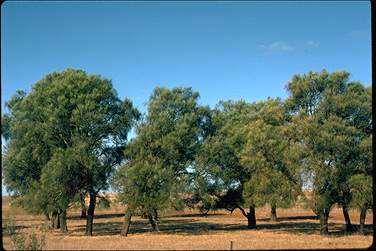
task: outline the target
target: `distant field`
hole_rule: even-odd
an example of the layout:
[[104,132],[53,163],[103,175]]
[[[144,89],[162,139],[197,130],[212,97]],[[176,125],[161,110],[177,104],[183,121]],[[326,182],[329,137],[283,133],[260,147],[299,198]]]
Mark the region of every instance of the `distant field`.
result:
[[[160,233],[153,232],[147,220],[132,216],[132,223],[128,237],[120,237],[120,231],[123,221],[124,208],[114,202],[110,209],[96,209],[94,224],[93,237],[84,236],[86,221],[79,218],[79,210],[72,210],[68,212],[68,233],[64,235],[58,230],[51,230],[47,233],[45,249],[57,250],[122,249],[120,250],[133,249],[151,250],[156,249],[182,249],[186,250],[205,249],[229,250],[232,241],[233,249],[262,249],[343,248],[366,248],[372,244],[372,227],[373,217],[372,212],[368,211],[366,222],[367,236],[357,234],[345,235],[343,230],[345,226],[341,209],[335,208],[330,212],[329,227],[331,234],[327,237],[319,236],[319,220],[311,210],[297,207],[277,210],[279,222],[269,222],[269,208],[265,207],[256,209],[258,230],[247,230],[247,219],[237,210],[231,214],[225,210],[219,210],[204,216],[193,210],[167,212],[161,215],[160,224]],[[42,216],[29,215],[20,209],[12,209],[9,205],[9,197],[2,197],[2,225],[4,230],[4,224],[11,214],[22,232],[30,232],[34,226],[49,222]],[[350,209],[351,221],[356,227],[359,223],[359,211]],[[12,248],[9,237],[3,236],[3,247],[8,250]]]

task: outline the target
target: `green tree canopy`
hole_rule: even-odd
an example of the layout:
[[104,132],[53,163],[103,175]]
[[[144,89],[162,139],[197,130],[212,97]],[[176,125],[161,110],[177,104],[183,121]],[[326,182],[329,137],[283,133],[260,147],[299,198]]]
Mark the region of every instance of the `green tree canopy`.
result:
[[310,72],[303,75],[295,75],[287,86],[290,96],[287,101],[291,111],[299,116],[296,122],[299,128],[297,132],[300,136],[305,149],[306,171],[312,179],[313,185],[313,196],[312,205],[320,215],[321,233],[328,234],[327,220],[331,206],[339,202],[344,208],[346,222],[350,224],[346,209],[351,198],[350,187],[348,178],[357,173],[359,163],[360,143],[363,139],[368,137],[372,130],[371,105],[371,97],[368,90],[358,82],[349,82],[349,72],[334,72],[330,75],[326,70],[319,73]]
[[[212,192],[219,200],[217,205],[232,210],[238,207],[248,220],[248,226],[253,229],[256,224],[255,212],[254,203],[245,204],[242,195],[245,183],[250,180],[252,174],[248,169],[244,167],[240,161],[241,152],[244,147],[246,141],[247,131],[245,126],[252,121],[256,119],[257,113],[261,109],[261,105],[257,103],[250,104],[244,101],[221,101],[212,112],[212,127],[210,132],[202,144],[200,151],[196,159],[196,163],[195,168],[197,173],[206,178],[206,184],[211,184],[216,186],[216,192]],[[242,208],[248,207],[251,209],[248,213]]]
[[209,120],[208,113],[208,108],[200,106],[197,102],[199,95],[190,88],[175,88],[171,90],[166,88],[157,87],[150,96],[147,113],[143,121],[138,125],[136,138],[132,140],[126,152],[127,162],[118,171],[115,183],[120,190],[123,202],[127,204],[130,209],[138,208],[148,215],[152,224],[156,229],[157,212],[175,203],[179,196],[179,192],[183,192],[189,175],[188,167],[193,163],[200,142],[205,135],[203,129]]
[[[55,195],[43,197],[50,203],[60,206],[61,210],[65,211],[71,196],[82,189],[90,193],[90,204],[87,225],[87,234],[91,235],[96,195],[100,190],[108,187],[108,178],[112,173],[116,165],[120,163],[127,139],[127,134],[140,115],[129,99],[120,100],[110,81],[98,75],[89,75],[81,70],[68,69],[62,72],[57,72],[49,74],[33,86],[30,93],[19,92],[6,104],[10,112],[2,117],[2,121],[6,121],[6,134],[9,139],[5,156],[3,168],[5,183],[8,189],[18,194],[27,194],[32,185],[42,187],[36,191],[48,191]],[[57,197],[61,196],[57,202],[49,199]],[[29,181],[22,186],[24,180]],[[68,197],[61,197],[62,193]]]
[[301,194],[302,183],[300,166],[298,161],[299,153],[299,146],[294,135],[294,127],[291,122],[291,117],[287,112],[283,102],[279,99],[269,99],[263,103],[263,107],[259,112],[256,120],[252,121],[246,125],[247,131],[246,142],[241,153],[241,162],[245,168],[247,168],[252,175],[251,179],[246,184],[243,193],[248,202],[260,207],[269,202],[272,208],[272,219],[276,221],[276,207],[289,207],[295,202],[297,197]]

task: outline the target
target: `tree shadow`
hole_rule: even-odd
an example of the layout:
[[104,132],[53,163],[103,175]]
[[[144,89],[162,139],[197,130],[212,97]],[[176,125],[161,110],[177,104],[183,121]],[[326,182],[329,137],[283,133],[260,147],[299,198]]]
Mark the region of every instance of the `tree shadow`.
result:
[[[94,215],[94,219],[104,219],[115,218],[124,217],[125,214],[123,213],[113,213],[111,214],[96,214]],[[81,218],[81,215],[79,214],[75,214],[77,215],[73,215],[67,216],[68,221],[69,220],[84,220],[87,218]]]
[[[96,223],[94,221],[93,226],[93,236],[111,236],[120,234],[121,226],[122,226],[122,222],[116,222]],[[82,225],[75,226],[71,228],[68,225],[68,230],[69,236],[81,236],[85,235],[86,225],[87,224],[80,224]],[[61,235],[63,235],[62,232]]]
[[[320,230],[320,222],[305,222],[305,220],[317,220],[319,216],[297,216],[283,217],[279,218],[280,222],[261,224],[257,224],[256,229],[249,229],[246,224],[233,224],[218,222],[208,222],[202,221],[202,218],[220,216],[224,216],[224,214],[210,214],[206,216],[199,214],[179,214],[175,215],[171,215],[160,218],[158,223],[161,234],[171,234],[194,235],[209,234],[223,232],[268,230],[283,233],[290,233],[300,235],[318,234]],[[124,217],[124,214],[112,213],[114,214],[104,214],[96,215],[93,224],[93,236],[105,236],[120,235],[124,220],[111,222],[95,222],[95,219],[107,219]],[[130,226],[129,233],[130,234],[158,233],[153,230],[148,220],[137,217],[132,217],[132,221]],[[359,234],[358,232],[350,233],[346,232],[344,224],[329,223],[329,236],[338,237],[351,234]],[[86,224],[75,225],[70,228],[68,222],[68,236],[83,236],[85,232]],[[373,234],[373,224],[366,224],[364,230],[366,235]],[[79,215],[67,217],[69,219],[81,219]],[[259,221],[270,221],[270,218],[256,219]],[[357,229],[360,225],[353,224]],[[196,219],[198,217],[201,219]]]
[[225,216],[226,214],[219,213],[203,214],[199,214],[195,213],[197,214],[191,213],[193,214],[182,214],[168,215],[164,216],[170,218],[188,217],[196,217],[205,218],[221,216]]
[[354,230],[349,232],[347,231],[346,230],[346,225],[339,231],[334,231],[330,233],[333,236],[339,236],[358,235],[365,235],[363,236],[373,235],[373,228],[374,230],[373,224],[365,224],[364,227],[363,233],[361,233],[359,232],[360,226],[360,224],[352,224]]
[[[170,233],[184,232],[184,228],[188,232],[193,232],[198,226],[192,228],[190,225],[193,222],[198,221],[193,219],[167,220],[159,220],[159,226],[161,233]],[[93,228],[93,236],[102,236],[117,235],[121,233],[121,229],[123,225],[123,221],[111,222],[104,222],[106,223],[98,222],[96,223],[94,219]],[[139,220],[132,220],[130,227],[130,234],[139,234],[151,232],[155,232],[152,228],[148,220],[137,219]],[[82,236],[86,229],[86,224],[82,224],[68,229],[69,236]]]
[[[306,220],[317,220],[321,217],[314,215],[316,216],[294,216],[282,217],[278,217],[276,221],[285,221]],[[271,219],[269,218],[261,218],[256,220],[267,221],[271,221]]]

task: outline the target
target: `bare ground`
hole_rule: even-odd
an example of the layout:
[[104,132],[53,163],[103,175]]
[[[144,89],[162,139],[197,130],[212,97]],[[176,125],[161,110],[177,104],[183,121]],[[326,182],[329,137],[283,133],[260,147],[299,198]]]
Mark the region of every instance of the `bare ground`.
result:
[[[271,222],[269,218],[270,209],[266,207],[256,209],[257,223],[257,230],[247,230],[247,220],[238,210],[231,213],[225,210],[220,210],[212,212],[205,216],[194,210],[177,211],[167,212],[160,216],[160,233],[153,232],[148,221],[139,217],[132,217],[132,223],[128,237],[119,236],[124,217],[124,208],[115,204],[109,209],[97,209],[94,221],[93,237],[84,236],[86,221],[79,218],[79,209],[68,211],[68,234],[63,234],[58,230],[49,230],[46,234],[46,242],[45,249],[56,250],[98,250],[102,249],[139,250],[159,250],[163,249],[198,250],[230,250],[232,244],[232,249],[290,249],[349,248],[367,248],[373,243],[373,217],[372,212],[368,211],[366,222],[366,235],[355,234],[347,235],[344,230],[345,226],[341,209],[335,208],[330,213],[329,225],[330,235],[326,237],[319,236],[319,219],[311,210],[302,208],[277,209],[278,222]],[[2,213],[2,226],[11,215],[14,219],[20,232],[30,232],[41,224],[50,224],[43,216],[32,216],[19,209],[14,209],[9,206],[9,198],[3,198]],[[350,209],[350,216],[353,224],[358,227],[359,221],[359,211]],[[9,236],[3,236],[3,247],[8,250],[13,248]]]

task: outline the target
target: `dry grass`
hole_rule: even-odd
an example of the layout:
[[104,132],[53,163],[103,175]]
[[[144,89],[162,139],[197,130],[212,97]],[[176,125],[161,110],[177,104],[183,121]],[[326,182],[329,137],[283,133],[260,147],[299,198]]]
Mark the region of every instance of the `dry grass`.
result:
[[[230,242],[233,241],[233,249],[298,249],[339,248],[366,248],[372,244],[372,229],[373,215],[369,211],[366,221],[368,234],[364,236],[359,234],[345,235],[343,215],[340,209],[334,208],[331,212],[329,221],[331,234],[326,237],[319,236],[319,220],[311,210],[301,208],[277,209],[279,221],[270,223],[269,216],[269,207],[256,209],[257,222],[258,226],[257,230],[248,230],[246,226],[248,220],[237,210],[231,214],[227,211],[223,210],[211,212],[206,216],[200,215],[197,211],[191,210],[167,212],[161,215],[160,225],[161,233],[152,232],[149,221],[134,216],[128,237],[120,237],[120,231],[123,221],[124,208],[115,204],[109,209],[96,209],[96,215],[94,221],[94,236],[88,237],[84,235],[86,221],[79,218],[79,210],[68,211],[68,234],[63,234],[58,230],[52,230],[47,233],[45,248],[55,250],[85,250],[116,249],[125,250],[129,249],[138,250],[174,249],[187,250],[209,249],[224,250],[230,249]],[[5,222],[10,215],[14,217],[16,224],[20,226],[20,231],[29,232],[35,226],[45,223],[50,223],[42,216],[32,216],[19,209],[12,209],[9,205],[9,198],[3,197],[2,211],[3,227]],[[359,224],[359,211],[350,209],[350,215],[353,225]],[[9,237],[5,236],[3,240],[3,248],[11,249]]]

